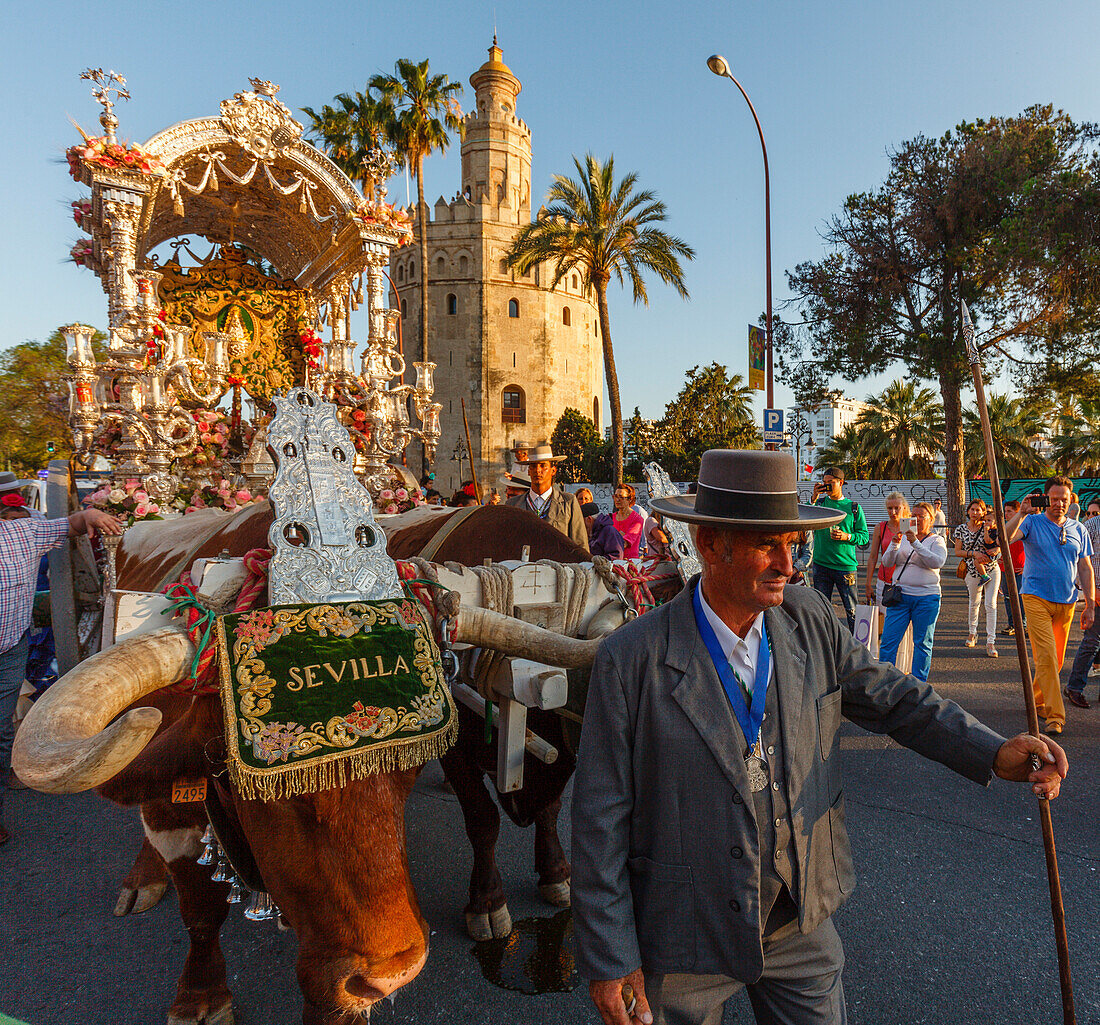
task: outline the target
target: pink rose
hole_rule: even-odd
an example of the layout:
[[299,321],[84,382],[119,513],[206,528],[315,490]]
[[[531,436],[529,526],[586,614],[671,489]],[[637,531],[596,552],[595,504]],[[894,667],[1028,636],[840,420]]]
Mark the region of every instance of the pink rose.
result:
[[136,479],[129,479],[124,482],[124,486],[128,491],[132,491],[137,489],[140,485],[140,481]]
[[252,497],[248,490],[239,490],[234,496],[236,501],[240,504],[246,504],[252,501]]
[[140,489],[135,491],[133,496],[137,501],[142,502],[148,502],[148,494],[143,490]]
[[408,498],[408,492],[403,488],[398,488],[395,493],[395,496],[398,501],[406,501]]
[[148,507],[143,503],[138,503],[133,510],[133,515],[137,518],[142,518],[148,514]]
[[394,492],[389,489],[385,489],[379,492],[379,500],[383,502],[394,499],[395,497]]
[[158,504],[154,503],[150,503],[147,507],[148,511],[151,515],[156,515],[160,513],[160,508]]

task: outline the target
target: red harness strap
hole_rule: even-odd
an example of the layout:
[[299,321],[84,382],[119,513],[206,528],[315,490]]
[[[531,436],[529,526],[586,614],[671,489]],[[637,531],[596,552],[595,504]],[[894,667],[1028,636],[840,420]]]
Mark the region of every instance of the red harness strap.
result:
[[[216,614],[199,601],[197,589],[190,581],[190,569],[181,574],[180,581],[168,586],[164,592],[172,601],[171,611],[176,616],[186,613],[186,632],[196,649],[190,676],[164,689],[198,695],[219,693],[219,686],[215,674],[216,643],[213,631]],[[271,550],[257,548],[246,553],[243,560],[249,575],[237,598],[233,612],[240,612],[249,609],[266,588],[269,562],[272,556]]]
[[658,575],[652,572],[648,573],[631,561],[624,565],[617,563],[611,564],[615,575],[621,577],[630,588],[635,609],[640,616],[656,605],[648,584],[652,580],[656,579]]

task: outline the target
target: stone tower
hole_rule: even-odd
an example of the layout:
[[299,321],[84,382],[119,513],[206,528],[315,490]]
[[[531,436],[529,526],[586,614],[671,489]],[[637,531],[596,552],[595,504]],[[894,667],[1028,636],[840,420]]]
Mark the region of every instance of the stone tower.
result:
[[[429,359],[437,363],[435,400],[442,404],[441,435],[435,463],[437,487],[447,497],[469,474],[468,464],[451,459],[458,441],[465,442],[461,399],[465,400],[478,476],[485,495],[510,464],[510,451],[518,440],[532,444],[548,439],[564,409],[571,406],[593,419],[602,431],[600,408],[603,391],[602,345],[594,294],[584,291],[579,274],[571,272],[552,290],[553,266],[541,265],[522,276],[506,269],[503,259],[519,227],[530,222],[531,132],[515,111],[521,83],[505,63],[495,37],[487,60],[469,79],[475,91],[475,106],[466,117],[461,154],[462,177],[460,190],[449,203],[441,195],[426,229],[429,250],[428,329]],[[418,340],[418,250],[416,244],[394,252],[389,272],[401,299],[404,345],[411,361]]]

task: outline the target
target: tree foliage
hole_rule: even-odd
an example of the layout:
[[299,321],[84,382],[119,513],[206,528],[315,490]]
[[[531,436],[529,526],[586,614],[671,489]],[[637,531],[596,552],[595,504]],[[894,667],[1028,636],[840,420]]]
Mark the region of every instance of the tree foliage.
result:
[[879,394],[868,399],[867,406],[857,417],[856,427],[863,440],[863,453],[868,462],[875,467],[875,475],[884,479],[930,479],[944,441],[943,410],[931,388],[918,388],[912,381],[895,381]]
[[687,372],[685,383],[674,400],[667,405],[659,427],[662,464],[674,480],[695,480],[703,452],[711,448],[759,448],[758,432],[752,415],[751,399],[752,391],[738,374],[729,375],[726,367],[715,362],[705,367],[696,366]]
[[316,141],[320,142],[331,159],[353,181],[364,184],[367,178],[364,160],[372,149],[380,149],[389,138],[393,111],[389,105],[368,93],[339,93],[330,104],[325,104],[319,113],[310,107],[301,108],[311,121],[309,135]]
[[1065,350],[1090,344],[1098,291],[1096,284],[1097,213],[1100,209],[1091,130],[1048,106],[1033,106],[1019,116],[964,122],[937,140],[920,135],[890,154],[890,169],[881,188],[850,196],[823,234],[829,251],[823,259],[801,264],[787,276],[809,330],[778,339],[787,359],[810,358],[827,372],[853,381],[902,361],[911,377],[937,382],[943,403],[949,519],[958,519],[963,498],[963,421],[960,395],[970,378],[959,322],[959,300],[964,298],[981,330],[977,339],[991,370],[1003,359],[1017,361],[1040,352],[1057,337]]
[[589,474],[594,458],[598,458],[601,440],[594,422],[574,408],[569,407],[564,410],[553,430],[550,441],[555,455],[565,456],[564,460],[558,464],[556,478],[559,483],[579,483],[595,479]]
[[[1044,476],[1050,467],[1034,445],[1047,432],[1047,425],[1041,411],[1023,399],[991,392],[986,397],[994,450],[996,454],[998,475],[1003,478]],[[988,476],[988,463],[978,410],[968,408],[963,411],[963,428],[966,475],[972,478]]]
[[614,462],[613,483],[622,483],[624,443],[622,409],[607,304],[607,287],[613,275],[621,285],[629,280],[635,302],[649,303],[643,272],[652,272],[687,299],[680,258],[692,259],[695,253],[685,242],[654,226],[666,219],[666,207],[651,190],[636,191],[637,175],[631,171],[616,183],[612,156],[604,164],[588,153],[583,164],[574,157],[578,180],[557,174],[546,197],[547,205],[536,221],[520,229],[506,255],[507,265],[524,272],[544,262],[553,264],[552,288],[574,269],[582,272],[585,289],[596,294],[611,417]]
[[[0,354],[0,393],[5,398],[0,410],[0,467],[28,477],[45,468],[50,458],[67,458],[71,452],[71,436],[68,420],[69,413],[68,390],[65,378],[69,371],[66,359],[66,345],[60,330],[55,330],[45,342],[29,341],[15,346]],[[106,336],[97,330],[93,339],[93,350],[98,358],[102,357]],[[51,442],[56,448],[52,455],[47,449]]]
[[1089,397],[1080,399],[1057,415],[1057,432],[1052,441],[1051,452],[1052,460],[1058,472],[1083,476],[1095,477],[1100,476],[1100,404],[1100,398]]

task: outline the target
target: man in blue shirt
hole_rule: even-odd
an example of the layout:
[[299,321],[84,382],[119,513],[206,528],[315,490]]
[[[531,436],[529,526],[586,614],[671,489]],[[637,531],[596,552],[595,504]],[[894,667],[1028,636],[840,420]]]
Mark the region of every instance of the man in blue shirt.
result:
[[1026,554],[1021,593],[1034,662],[1033,685],[1038,714],[1046,720],[1045,733],[1054,736],[1062,733],[1066,717],[1059,679],[1078,595],[1077,580],[1086,599],[1081,618],[1082,630],[1088,630],[1095,617],[1095,583],[1091,559],[1093,546],[1089,535],[1082,524],[1067,517],[1072,494],[1072,480],[1063,476],[1054,476],[1045,483],[1046,509],[1040,513],[1035,510],[1043,507],[1037,495],[1028,496],[1006,525],[1009,541],[1023,540]]

